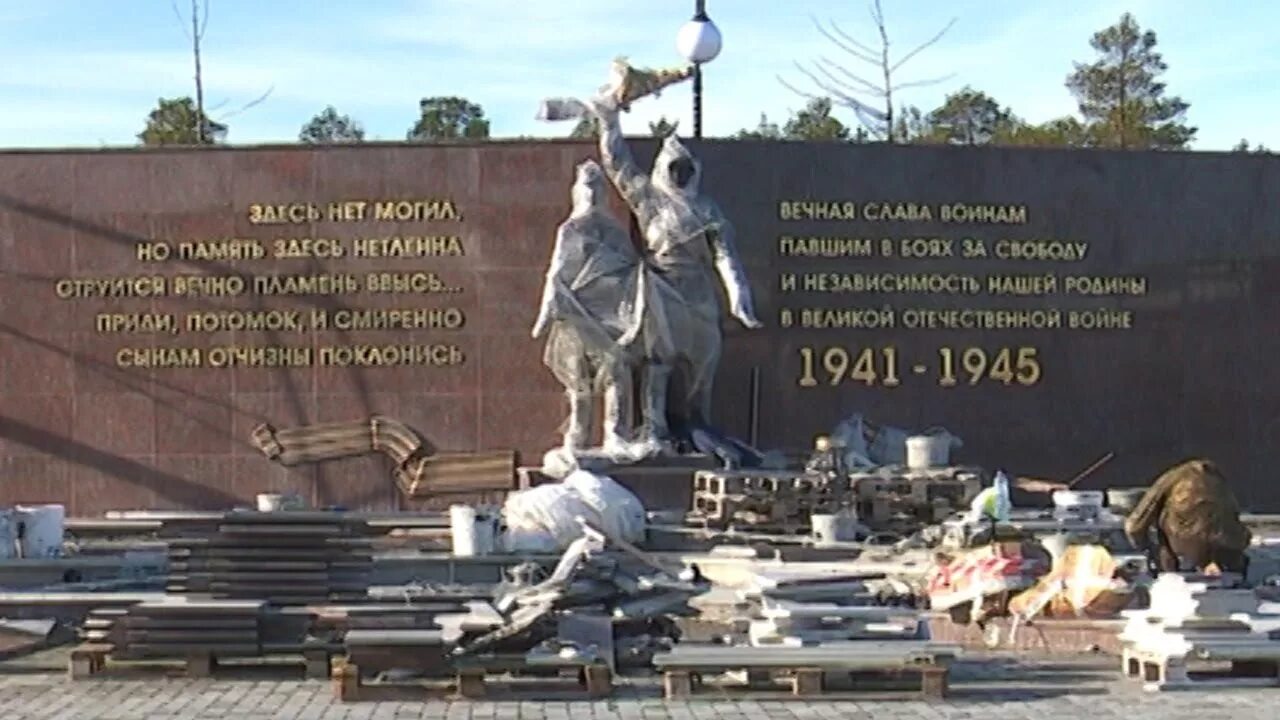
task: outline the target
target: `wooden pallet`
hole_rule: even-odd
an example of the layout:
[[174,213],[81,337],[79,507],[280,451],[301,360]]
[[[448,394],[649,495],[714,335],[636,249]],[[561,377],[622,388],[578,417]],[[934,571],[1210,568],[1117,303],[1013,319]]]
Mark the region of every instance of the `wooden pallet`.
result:
[[[365,683],[360,666],[341,658],[334,664],[333,675],[334,696],[340,702],[384,701],[394,697],[398,698],[447,697],[450,689],[468,700],[480,700],[491,697],[489,683],[498,672],[484,667],[462,667],[454,671],[452,688],[447,685],[420,683],[413,684],[389,683]],[[555,689],[580,689],[590,698],[610,697],[613,692],[613,675],[606,664],[582,666],[571,683],[558,682]],[[539,700],[538,697],[522,697],[521,700]]]
[[1163,653],[1147,652],[1127,647],[1122,650],[1121,669],[1126,678],[1142,682],[1145,690],[1156,691],[1218,687],[1268,687],[1280,685],[1280,657],[1273,658],[1223,659],[1230,664],[1227,669],[1214,671],[1196,671],[1188,661],[1195,658],[1169,656]]
[[[81,644],[71,651],[68,666],[69,679],[80,680],[103,674],[112,660],[124,660],[152,665],[159,663],[169,664],[176,660],[183,660],[186,676],[193,678],[211,678],[217,669],[219,656],[225,659],[252,657],[242,653],[231,653],[224,655],[214,652],[192,650],[179,658],[141,657],[113,658],[114,646],[110,644],[89,642]],[[330,677],[333,653],[326,649],[308,649],[301,652],[304,661],[305,675],[308,679],[324,679]]]
[[[694,696],[703,683],[703,676],[731,672],[744,672],[748,678],[747,690],[773,689],[774,676],[783,676],[790,681],[791,695],[803,697],[827,694],[830,680],[874,674],[913,674],[919,678],[919,692],[924,698],[934,700],[946,698],[949,688],[949,666],[953,655],[949,651],[905,654],[901,657],[879,656],[860,656],[856,650],[844,656],[806,653],[804,649],[773,649],[718,647],[682,657],[680,652],[664,653],[655,657],[654,663],[663,673],[664,696],[668,699],[686,699]],[[906,644],[912,641],[886,641],[877,645],[889,645],[895,642]]]

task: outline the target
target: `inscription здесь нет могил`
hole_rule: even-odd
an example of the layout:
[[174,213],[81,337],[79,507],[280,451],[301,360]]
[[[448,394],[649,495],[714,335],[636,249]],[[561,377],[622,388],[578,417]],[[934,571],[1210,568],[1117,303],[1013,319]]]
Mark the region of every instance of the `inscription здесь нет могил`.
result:
[[[170,312],[125,308],[94,312],[91,327],[101,334],[156,337],[236,332],[250,337],[232,344],[199,345],[127,344],[114,350],[115,365],[122,368],[176,369],[191,368],[334,366],[387,367],[407,365],[441,367],[463,364],[467,354],[456,342],[333,344],[315,341],[308,335],[326,331],[451,332],[466,326],[466,311],[457,306],[417,307],[415,298],[457,295],[465,289],[447,280],[448,270],[369,268],[345,264],[354,261],[447,260],[466,256],[464,240],[457,234],[374,235],[351,237],[316,237],[298,235],[204,239],[148,239],[135,243],[135,258],[143,272],[106,277],[64,277],[53,282],[54,297],[67,301],[111,301],[113,305],[146,304],[161,299],[234,301],[259,297],[254,308],[199,308]],[[463,219],[459,207],[450,199],[359,200],[318,203],[251,203],[245,214],[251,226],[291,226],[323,221],[339,223],[458,223]],[[276,298],[340,297],[353,298],[388,294],[404,296],[408,306],[396,308],[331,307],[303,309],[260,306]],[[253,262],[279,263],[294,261],[321,262],[321,272],[313,266],[303,273],[280,272],[278,264],[268,272],[251,273]],[[180,264],[181,273],[154,272],[171,264]],[[280,335],[301,336],[296,344],[282,344]]]

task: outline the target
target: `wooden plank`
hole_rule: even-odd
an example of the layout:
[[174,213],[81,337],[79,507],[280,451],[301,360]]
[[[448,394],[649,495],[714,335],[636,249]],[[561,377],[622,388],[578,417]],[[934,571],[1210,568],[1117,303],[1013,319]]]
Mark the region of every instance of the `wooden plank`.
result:
[[435,646],[443,644],[443,633],[438,630],[388,630],[354,629],[346,633],[344,641],[347,646],[410,647]]

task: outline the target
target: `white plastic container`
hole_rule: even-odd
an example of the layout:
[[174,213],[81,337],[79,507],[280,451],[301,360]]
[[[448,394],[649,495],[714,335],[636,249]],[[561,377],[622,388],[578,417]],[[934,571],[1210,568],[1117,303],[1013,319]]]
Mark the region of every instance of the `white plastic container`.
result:
[[23,536],[21,540],[22,554],[24,558],[52,558],[60,556],[64,539],[65,523],[65,507],[59,504],[49,504],[30,506],[15,506],[16,519],[24,525]]
[[10,559],[15,556],[16,544],[16,530],[15,513],[12,509],[0,508],[0,559]]
[[908,437],[905,442],[906,446],[906,462],[909,469],[922,470],[947,466],[949,462],[949,456],[951,441],[947,436],[920,435]]
[[811,532],[816,546],[827,546],[835,544],[841,539],[840,526],[840,516],[832,514],[813,514],[810,516]]
[[488,515],[480,512],[476,508],[465,505],[451,505],[450,510],[450,524],[453,555],[457,557],[471,557],[489,554],[493,552],[497,534],[494,519]]
[[283,509],[284,501],[284,495],[276,493],[264,493],[256,495],[256,501],[258,512],[276,512]]

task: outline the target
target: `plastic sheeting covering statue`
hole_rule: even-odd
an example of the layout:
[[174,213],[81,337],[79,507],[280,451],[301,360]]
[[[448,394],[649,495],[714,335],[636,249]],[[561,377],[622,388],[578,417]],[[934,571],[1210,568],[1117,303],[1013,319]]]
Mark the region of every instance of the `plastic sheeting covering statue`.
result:
[[599,119],[601,160],[607,174],[637,218],[645,243],[644,271],[639,276],[638,310],[641,321],[622,342],[636,341],[645,358],[642,395],[644,426],[641,442],[651,452],[667,447],[671,438],[666,400],[672,372],[682,369],[686,394],[677,414],[709,425],[713,379],[721,354],[721,304],[718,284],[723,286],[729,300],[729,313],[749,329],[762,327],[754,312],[750,288],[735,248],[733,228],[714,201],[700,193],[701,164],[674,135],[665,138],[651,174],[644,173],[636,163],[620,129],[617,102],[607,95],[587,104]]
[[576,456],[590,448],[596,395],[603,394],[603,451],[610,456],[628,456],[632,431],[633,393],[632,372],[637,359],[631,353],[630,338],[635,332],[640,259],[625,228],[613,217],[607,206],[608,183],[599,165],[589,160],[579,165],[572,191],[573,204],[569,218],[559,226],[550,265],[547,272],[540,311],[532,333],[534,338],[547,336],[543,360],[565,388],[570,406],[561,459],[567,469],[576,466]]

